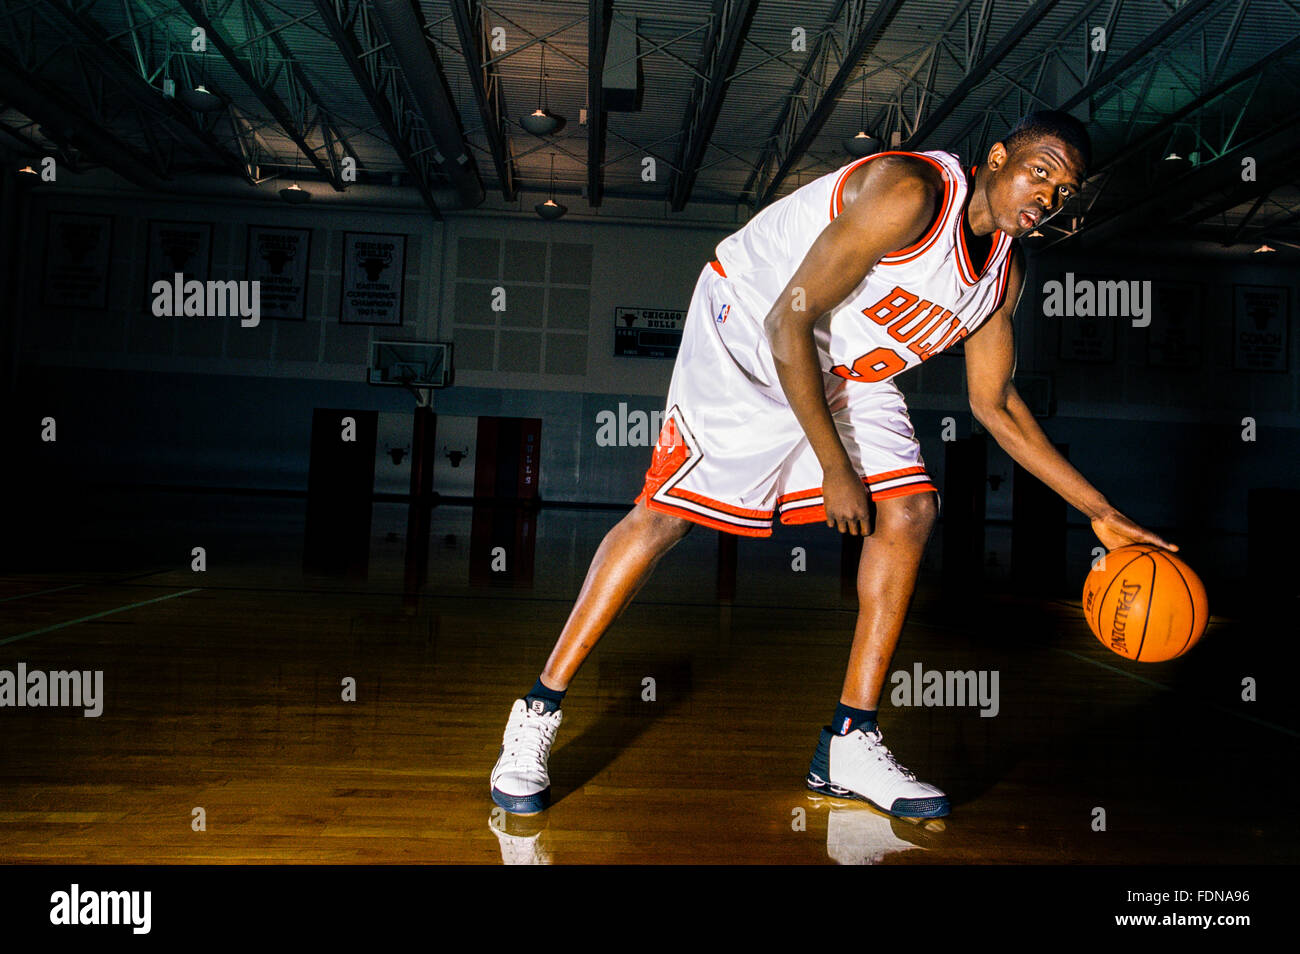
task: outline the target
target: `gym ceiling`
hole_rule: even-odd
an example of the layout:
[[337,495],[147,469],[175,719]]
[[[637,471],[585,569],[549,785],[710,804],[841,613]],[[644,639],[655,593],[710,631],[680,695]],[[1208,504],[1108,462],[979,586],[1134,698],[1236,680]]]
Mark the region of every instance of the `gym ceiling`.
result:
[[[320,203],[403,195],[437,218],[471,209],[528,209],[552,194],[576,215],[599,215],[617,202],[620,215],[689,218],[706,206],[759,207],[851,159],[845,143],[864,131],[883,149],[950,149],[975,162],[1021,114],[1035,108],[1066,108],[1087,121],[1094,140],[1095,164],[1085,192],[1045,229],[1038,245],[1093,246],[1159,237],[1242,255],[1266,244],[1294,257],[1300,234],[1300,0],[697,0],[0,0],[0,148],[14,169],[54,156],[62,169],[165,193],[275,198],[289,182],[298,182]],[[539,134],[525,128],[540,109],[558,129]]]

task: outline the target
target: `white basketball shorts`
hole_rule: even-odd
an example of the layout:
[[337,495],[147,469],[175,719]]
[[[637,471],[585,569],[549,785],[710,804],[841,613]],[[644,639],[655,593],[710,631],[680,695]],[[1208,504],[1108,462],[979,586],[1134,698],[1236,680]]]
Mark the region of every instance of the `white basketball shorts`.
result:
[[[825,522],[821,467],[781,388],[765,340],[761,340],[763,315],[753,314],[758,308],[722,274],[722,266],[712,262],[703,269],[692,297],[670,384],[662,426],[642,491],[635,499],[650,508],[739,536],[770,537],[775,516],[785,525]],[[927,474],[902,394],[892,382],[853,382],[824,372],[827,403],[848,456],[875,500],[937,490]]]

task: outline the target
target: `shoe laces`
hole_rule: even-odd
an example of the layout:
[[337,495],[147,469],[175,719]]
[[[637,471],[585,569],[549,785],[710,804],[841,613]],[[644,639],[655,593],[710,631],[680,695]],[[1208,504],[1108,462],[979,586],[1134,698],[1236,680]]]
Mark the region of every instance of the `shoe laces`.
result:
[[877,760],[886,762],[886,770],[892,772],[896,771],[909,781],[917,781],[915,774],[910,770],[900,764],[890,750],[884,745],[882,734],[878,728],[868,731],[864,729],[864,735],[868,741],[870,747],[875,751]]
[[525,709],[521,717],[512,718],[507,727],[503,745],[507,756],[513,759],[524,757],[534,761],[544,761],[544,750],[552,744],[558,728],[558,722],[554,717],[554,713],[538,714],[529,709]]

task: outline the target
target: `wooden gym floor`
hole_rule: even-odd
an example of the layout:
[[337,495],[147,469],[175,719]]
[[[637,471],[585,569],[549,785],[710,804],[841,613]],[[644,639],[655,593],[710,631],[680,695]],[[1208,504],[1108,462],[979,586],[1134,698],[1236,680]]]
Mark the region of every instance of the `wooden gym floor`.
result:
[[[892,669],[997,671],[1000,711],[987,719],[974,707],[881,707],[886,739],[903,763],[950,793],[955,811],[941,823],[890,819],[861,804],[812,798],[802,783],[814,745],[837,700],[856,606],[840,592],[838,536],[823,528],[781,529],[772,541],[740,541],[735,597],[717,599],[717,534],[698,527],[664,562],[573,683],[551,765],[556,804],[531,820],[494,813],[487,785],[510,704],[530,686],[567,614],[595,545],[620,512],[547,509],[537,519],[532,580],[474,576],[471,509],[445,506],[433,511],[427,583],[415,594],[404,582],[405,505],[375,504],[368,573],[341,578],[302,571],[303,499],[109,491],[81,496],[7,541],[0,590],[0,670],[103,670],[103,715],[93,719],[69,709],[0,708],[0,861],[11,863],[1186,863],[1297,862],[1298,726],[1280,644],[1295,637],[1219,616],[1197,651],[1174,663],[1140,667],[1111,654],[1088,633],[1075,602],[991,596],[957,598],[938,584],[931,553]],[[1241,702],[1241,678],[1258,679],[1259,702]],[[206,548],[207,571],[190,570],[191,547]],[[791,569],[794,546],[806,548],[807,570]],[[356,702],[341,699],[346,678],[356,679]],[[646,677],[654,679],[655,700],[642,699]],[[1093,830],[1096,808],[1105,810],[1105,831]],[[202,809],[207,830],[194,831],[195,809]]]

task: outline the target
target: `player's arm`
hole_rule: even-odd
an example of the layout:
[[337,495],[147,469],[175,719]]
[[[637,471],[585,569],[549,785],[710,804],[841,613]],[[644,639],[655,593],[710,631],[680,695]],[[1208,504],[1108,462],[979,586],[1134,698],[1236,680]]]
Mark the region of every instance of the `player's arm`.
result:
[[846,208],[822,231],[765,318],[764,326],[782,389],[823,470],[823,495],[828,524],[853,535],[870,534],[869,495],[842,444],[826,401],[822,372],[813,335],[814,322],[845,299],[885,254],[913,243],[931,224],[942,192],[942,184],[916,160],[879,159],[860,168],[845,185]]
[[968,393],[971,409],[977,419],[1011,457],[1088,517],[1099,540],[1109,549],[1140,541],[1171,549],[1179,549],[1125,517],[1056,450],[1013,385],[1014,360],[1013,315],[1023,287],[1023,259],[1018,247],[1013,258],[1004,303],[991,318],[964,342]]

